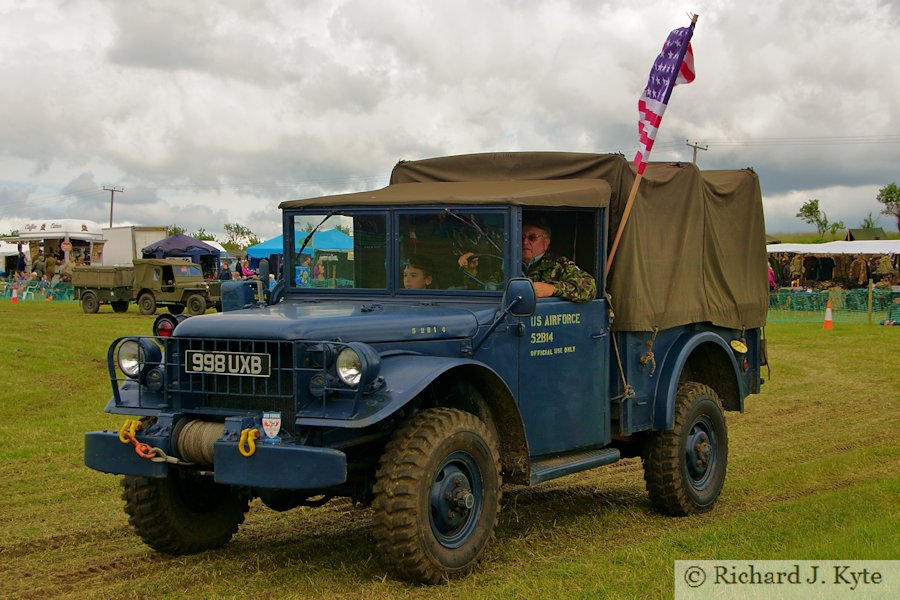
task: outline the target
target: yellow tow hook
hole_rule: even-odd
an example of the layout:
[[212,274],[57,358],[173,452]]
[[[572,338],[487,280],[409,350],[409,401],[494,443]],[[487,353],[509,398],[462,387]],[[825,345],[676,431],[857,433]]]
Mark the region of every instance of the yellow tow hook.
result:
[[254,440],[260,436],[258,429],[254,428],[243,429],[240,438],[238,448],[242,456],[249,457],[255,453],[256,446]]
[[119,440],[124,444],[129,444],[134,437],[138,429],[143,429],[143,425],[139,420],[131,419],[126,419],[118,433]]

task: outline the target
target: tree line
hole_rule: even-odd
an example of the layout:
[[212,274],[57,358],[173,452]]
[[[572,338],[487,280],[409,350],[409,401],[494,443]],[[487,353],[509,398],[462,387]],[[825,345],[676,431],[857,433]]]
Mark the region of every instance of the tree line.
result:
[[[825,211],[820,208],[818,199],[809,199],[801,207],[796,216],[807,223],[816,226],[820,238],[824,239],[825,233],[830,233],[833,240],[838,231],[845,229],[845,225],[843,221],[830,222]],[[877,201],[885,206],[880,213],[892,217],[896,220],[898,230],[900,230],[900,186],[893,182],[880,189],[876,197]],[[859,227],[863,229],[872,228],[878,226],[870,211]]]
[[235,254],[242,253],[246,248],[257,244],[262,241],[250,228],[236,223],[224,223],[225,235],[225,239],[220,240],[210,233],[202,227],[195,232],[189,234],[185,228],[175,224],[166,226],[167,236],[178,234],[184,234],[201,241],[214,241],[220,244],[228,251]]

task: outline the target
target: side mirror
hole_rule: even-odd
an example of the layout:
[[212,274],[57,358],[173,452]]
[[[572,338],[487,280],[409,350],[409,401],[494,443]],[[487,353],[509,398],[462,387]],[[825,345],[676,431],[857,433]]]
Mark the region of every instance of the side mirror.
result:
[[261,259],[258,266],[259,278],[267,286],[269,281],[270,267],[268,259],[263,258],[265,259]]
[[503,305],[513,317],[525,317],[530,316],[535,312],[537,297],[532,282],[526,278],[513,278],[508,281],[503,300]]

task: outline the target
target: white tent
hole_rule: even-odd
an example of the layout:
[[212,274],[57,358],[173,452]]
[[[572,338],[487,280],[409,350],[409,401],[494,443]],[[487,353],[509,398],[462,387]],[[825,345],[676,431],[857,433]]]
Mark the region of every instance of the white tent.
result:
[[794,244],[788,243],[767,245],[767,253],[827,254],[848,254],[879,255],[883,254],[894,255],[900,254],[900,240],[862,240],[860,241],[836,241],[818,244]]
[[11,256],[18,254],[18,248],[17,244],[8,242],[0,241],[0,257]]

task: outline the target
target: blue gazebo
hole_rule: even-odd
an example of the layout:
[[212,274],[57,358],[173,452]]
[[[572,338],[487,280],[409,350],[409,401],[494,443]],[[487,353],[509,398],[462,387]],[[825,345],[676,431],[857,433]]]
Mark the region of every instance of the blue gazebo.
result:
[[[304,254],[312,255],[314,251],[348,251],[353,249],[353,238],[337,229],[330,229],[316,232],[311,240],[304,249]],[[274,254],[282,255],[283,251],[283,235],[280,235],[246,249],[246,254],[253,259],[259,260]],[[295,252],[299,249],[305,237],[301,235],[295,239]]]

